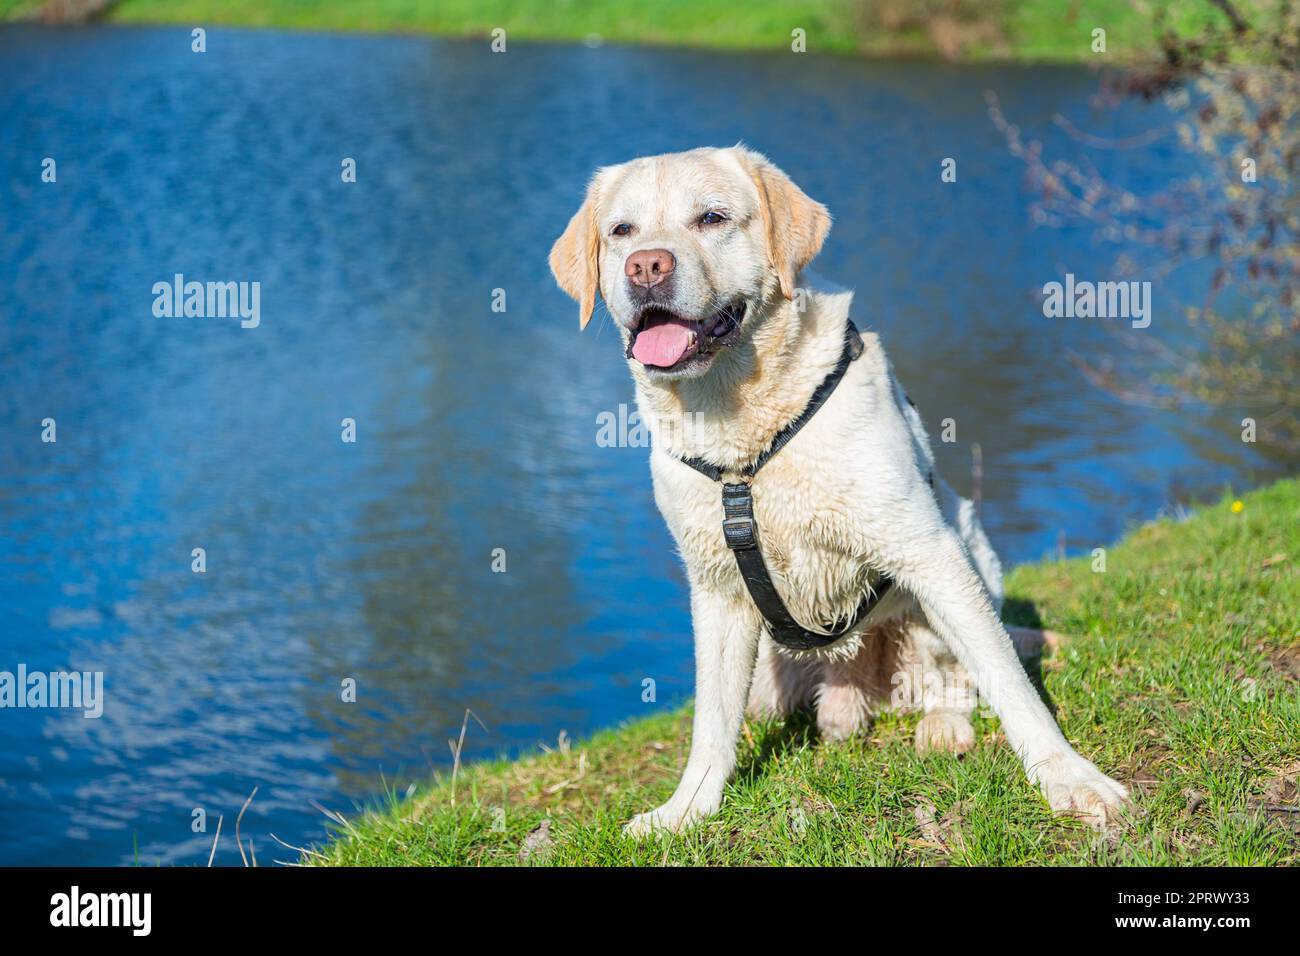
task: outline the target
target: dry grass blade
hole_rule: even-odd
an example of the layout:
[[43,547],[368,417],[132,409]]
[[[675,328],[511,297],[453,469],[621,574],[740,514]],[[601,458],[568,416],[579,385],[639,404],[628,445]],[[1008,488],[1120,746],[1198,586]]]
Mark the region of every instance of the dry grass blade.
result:
[[223,816],[219,816],[218,825],[207,865],[208,867],[212,866],[221,831]]
[[547,796],[551,796],[577,784],[585,778],[587,769],[586,764],[587,753],[584,751],[579,754],[578,773],[574,776],[566,779],[558,783],[543,788],[542,792]]
[[358,835],[356,830],[350,821],[339,812],[327,809],[315,800],[308,801],[312,807],[316,809],[333,822],[338,824],[343,827],[351,834],[355,836]]
[[466,708],[458,741],[448,741],[453,757],[453,765],[450,784],[450,804],[454,807],[456,796],[456,784],[461,761],[461,756],[470,716],[474,719],[484,731],[488,733],[488,729],[471,709]]
[[[270,838],[283,847],[304,855],[315,857],[321,860],[328,860],[326,856],[318,851],[313,849],[300,847],[289,844],[281,839],[273,833],[269,833]],[[284,861],[273,861],[284,865],[301,866],[300,862],[292,861],[288,862]]]
[[255,786],[245,801],[240,810],[236,820],[236,841],[244,866],[248,867],[248,860],[244,853],[240,831],[240,825],[244,814],[250,804],[258,791],[259,787]]

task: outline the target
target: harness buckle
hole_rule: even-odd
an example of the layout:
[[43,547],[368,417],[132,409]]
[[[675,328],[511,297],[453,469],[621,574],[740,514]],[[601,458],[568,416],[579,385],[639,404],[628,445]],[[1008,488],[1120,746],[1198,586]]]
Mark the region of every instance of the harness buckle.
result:
[[724,511],[724,518],[722,525],[725,541],[729,549],[735,551],[757,548],[757,528],[753,513],[753,500],[749,484],[725,483],[722,488],[722,500]]
[[752,517],[732,518],[724,519],[722,525],[727,547],[732,550],[748,550],[756,547],[756,526]]

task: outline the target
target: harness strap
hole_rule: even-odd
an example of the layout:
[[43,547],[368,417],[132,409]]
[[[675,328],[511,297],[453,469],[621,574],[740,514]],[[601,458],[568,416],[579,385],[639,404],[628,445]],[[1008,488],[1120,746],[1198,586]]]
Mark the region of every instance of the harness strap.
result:
[[[852,362],[860,356],[864,348],[860,334],[853,323],[849,321],[846,328],[844,349],[836,365],[814,392],[802,413],[778,432],[769,447],[739,473],[743,478],[750,479],[789,442],[829,398],[836,388]],[[722,468],[701,458],[679,458],[684,463],[714,481],[723,481],[724,472]]]
[[853,361],[862,354],[863,344],[858,331],[851,321],[847,324],[844,349],[837,364],[814,392],[803,412],[778,433],[768,448],[752,463],[739,472],[740,482],[724,482],[724,469],[700,458],[681,458],[682,462],[709,478],[722,484],[723,532],[727,546],[733,553],[741,576],[773,639],[787,648],[802,650],[827,646],[857,626],[878,604],[894,583],[890,576],[882,574],[874,588],[870,589],[847,625],[834,628],[830,634],[805,629],[792,616],[777,591],[762,555],[754,512],[751,482],[759,470],[788,443],[830,397]]

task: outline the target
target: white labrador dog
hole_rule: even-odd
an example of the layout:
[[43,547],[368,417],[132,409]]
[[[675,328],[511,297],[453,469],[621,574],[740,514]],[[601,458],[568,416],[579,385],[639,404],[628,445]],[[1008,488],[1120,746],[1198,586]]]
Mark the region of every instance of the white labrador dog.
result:
[[597,171],[581,206],[551,250],[550,265],[560,286],[580,303],[580,324],[587,326],[599,291],[623,338],[641,413],[654,438],[651,462],[655,499],[686,562],[697,652],[693,740],[683,777],[669,801],[627,824],[630,835],[684,826],[717,810],[734,763],[743,714],[781,714],[814,702],[822,735],[839,739],[863,727],[887,703],[924,710],[916,735],[917,747],[961,751],[975,742],[969,716],[977,692],[999,715],[1008,740],[1052,807],[1103,824],[1127,800],[1127,791],[1071,748],[1030,683],[999,617],[1002,571],[969,503],[935,480],[928,435],[895,379],[876,335],[863,334],[863,349],[825,403],[751,481],[762,558],[789,612],[802,627],[825,634],[849,620],[883,573],[896,583],[864,620],[830,646],[795,652],[776,645],[723,537],[719,484],[681,460],[694,457],[736,479],[798,415],[844,353],[852,294],[820,286],[802,273],[828,235],[830,215],[763,156],[739,146],[648,157]]

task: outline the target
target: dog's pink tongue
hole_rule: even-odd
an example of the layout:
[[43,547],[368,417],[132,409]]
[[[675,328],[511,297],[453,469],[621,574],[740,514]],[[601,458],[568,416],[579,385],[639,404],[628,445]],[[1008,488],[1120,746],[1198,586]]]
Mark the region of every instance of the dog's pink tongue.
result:
[[689,350],[691,343],[691,324],[675,317],[656,321],[640,331],[633,344],[633,356],[645,365],[667,368],[677,363]]

